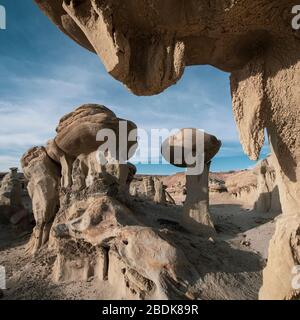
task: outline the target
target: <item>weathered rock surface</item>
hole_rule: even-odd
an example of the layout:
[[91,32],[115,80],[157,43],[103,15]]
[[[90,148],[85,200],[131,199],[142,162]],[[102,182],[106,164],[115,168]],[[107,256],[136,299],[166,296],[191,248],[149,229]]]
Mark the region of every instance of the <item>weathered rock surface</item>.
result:
[[[300,225],[299,201],[300,197],[299,179],[300,175],[299,162],[300,136],[299,115],[300,97],[299,90],[300,48],[298,31],[291,29],[292,7],[298,3],[294,0],[283,0],[272,2],[268,0],[208,1],[131,1],[125,4],[122,0],[112,1],[89,0],[83,1],[64,1],[36,0],[40,7],[62,30],[84,46],[89,48],[93,47],[110,73],[137,94],[149,95],[158,93],[177,81],[182,74],[185,65],[209,64],[231,73],[231,83],[233,110],[245,152],[253,159],[257,159],[264,142],[264,128],[267,131],[275,158],[275,166],[285,223],[288,231],[296,223]],[[291,247],[275,233],[272,252],[278,247],[278,255],[272,254],[269,260],[269,265],[284,265],[282,270],[288,267],[287,263],[281,261],[280,252],[281,245],[286,245],[286,252],[291,252]],[[280,268],[273,271],[268,267],[270,274],[265,276],[262,298],[275,296],[272,289],[272,283],[282,276]],[[288,282],[284,284],[276,296],[283,299],[292,296],[294,291]]]
[[[58,130],[59,139],[51,140],[46,147],[36,147],[29,150],[21,159],[24,172],[29,181],[28,188],[33,201],[33,208],[36,221],[36,227],[29,243],[29,248],[38,258],[43,251],[52,257],[52,280],[60,285],[88,281],[103,284],[95,290],[103,290],[103,296],[111,296],[116,299],[161,299],[232,298],[236,295],[243,298],[254,299],[257,294],[262,261],[252,253],[243,252],[245,258],[242,263],[237,257],[240,249],[225,243],[222,239],[211,242],[205,233],[196,236],[180,226],[182,215],[181,209],[174,205],[165,205],[167,194],[162,180],[155,178],[151,183],[151,198],[146,201],[138,197],[130,198],[129,191],[136,169],[131,163],[111,162],[111,149],[102,155],[97,151],[98,145],[92,146],[92,142],[78,140],[77,134],[70,129],[62,135],[62,130]],[[82,114],[88,114],[92,127],[98,125],[100,129],[104,127],[97,116],[103,112],[111,114],[106,108],[86,105],[78,109],[80,113],[72,113],[60,122],[72,129],[72,121],[82,123]],[[77,148],[84,153],[75,154],[74,141],[86,144]],[[84,119],[84,127],[78,126],[85,136],[89,122]],[[104,164],[99,162],[100,155],[110,161]],[[96,127],[91,135],[89,139],[96,139]],[[93,122],[93,114],[97,120]],[[236,288],[238,282],[240,287]]]
[[[103,144],[103,141],[97,141],[97,133],[102,129],[111,130],[119,137],[120,124],[123,120],[127,125],[127,134],[137,127],[130,121],[118,118],[112,111],[103,106],[88,104],[89,105],[84,105],[76,109],[75,111],[68,114],[62,118],[56,130],[57,134],[55,138],[55,142],[59,149],[63,151],[67,155],[75,158],[82,154],[89,154],[94,151],[96,151],[99,146]],[[119,145],[119,140],[116,140],[116,147],[118,151],[122,148]],[[129,141],[129,150],[137,141]]]
[[214,230],[214,226],[209,213],[209,189],[208,185],[209,177],[209,171],[211,160],[219,150],[221,146],[221,142],[216,137],[200,131],[196,129],[181,129],[179,132],[165,140],[162,145],[162,154],[167,161],[176,166],[187,168],[186,177],[186,198],[184,204],[184,211],[182,219],[182,225],[193,232],[204,234],[212,234]]
[[[190,284],[199,277],[197,272],[185,258],[183,252],[159,235],[158,231],[145,225],[142,219],[127,206],[132,206],[129,193],[130,184],[136,171],[134,165],[120,162],[110,156],[114,151],[108,148],[105,153],[97,151],[100,142],[96,141],[98,129],[110,129],[119,137],[119,119],[109,110],[102,106],[84,105],[63,118],[60,122],[55,139],[49,142],[47,148],[37,147],[30,149],[22,158],[23,171],[29,181],[28,188],[32,200],[36,225],[29,244],[30,252],[36,254],[44,244],[49,243],[49,248],[55,252],[56,260],[53,269],[53,279],[58,282],[66,282],[78,280],[87,280],[92,277],[109,283],[117,291],[115,296],[122,298],[164,298],[189,296]],[[153,183],[153,201],[165,202],[165,190],[161,181],[157,180]],[[129,121],[129,130],[136,129],[135,125]],[[125,137],[130,148],[135,144]],[[102,164],[99,157],[103,157],[108,161]]]
[[242,170],[244,171],[235,172],[230,175],[226,180],[226,187],[229,193],[238,199],[242,200],[248,203],[254,204],[258,197],[257,190],[257,175],[251,170]]
[[5,175],[1,183],[0,192],[0,202],[1,212],[2,218],[10,219],[12,215],[23,208],[22,201],[22,192],[21,181],[19,180],[17,171],[14,169],[12,169],[11,172]]
[[258,197],[255,203],[255,209],[259,212],[276,212],[281,213],[282,211],[278,187],[276,180],[276,176],[275,169],[272,164],[273,158],[269,157],[261,161],[260,161],[254,170],[254,172],[257,176],[257,191]]
[[44,147],[34,147],[24,154],[21,160],[23,171],[25,176],[29,182],[27,188],[32,201],[33,212],[36,223],[28,248],[34,255],[40,248],[43,245],[48,241],[50,229],[56,214],[57,214],[59,207],[59,192],[60,170],[59,166],[51,160]]
[[251,170],[246,170],[238,172],[234,172],[226,178],[226,182],[225,183],[229,193],[238,199],[246,203],[253,205],[253,209],[263,214],[268,212],[281,213],[282,211],[275,169],[274,169],[272,156],[268,156],[266,159],[259,161],[257,165]]
[[160,178],[151,176],[144,176],[142,179],[142,190],[140,190],[141,188],[136,184],[132,187],[134,188],[132,193],[146,199],[147,200],[154,201],[155,203],[166,204],[168,203],[175,204],[175,201],[166,189],[167,189],[163,182]]
[[0,221],[6,223],[10,223],[20,229],[26,229],[30,228],[30,224],[32,220],[32,212],[30,203],[28,195],[23,188],[24,181],[22,181],[21,176],[18,172],[18,168],[10,168],[11,172],[4,175],[3,179],[0,183]]

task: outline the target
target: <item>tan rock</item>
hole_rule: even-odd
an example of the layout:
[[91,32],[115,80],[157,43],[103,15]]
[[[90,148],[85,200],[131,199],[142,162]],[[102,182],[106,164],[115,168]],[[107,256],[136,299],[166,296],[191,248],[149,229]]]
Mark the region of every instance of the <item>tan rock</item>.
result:
[[[56,145],[69,156],[77,157],[81,154],[88,154],[97,150],[98,147],[104,143],[101,141],[97,141],[97,133],[102,129],[111,129],[118,137],[119,129],[119,123],[122,121],[126,122],[127,126],[127,133],[137,128],[132,122],[118,118],[117,118],[115,114],[104,106],[96,105],[92,105],[84,105],[76,109],[75,111],[68,114],[61,119],[57,129],[57,135],[55,139]],[[129,148],[136,144],[136,140],[132,142],[128,141],[128,146]],[[119,142],[117,139],[116,146],[119,150]]]
[[[176,166],[189,168],[186,175],[186,187],[187,193],[183,210],[182,225],[193,232],[205,235],[214,233],[214,226],[209,213],[209,191],[208,187],[209,175],[210,161],[220,148],[222,143],[215,137],[206,133],[202,133],[196,129],[182,129],[181,131],[165,140],[162,146],[162,153],[165,159]],[[202,159],[203,171],[198,173],[189,171],[190,168],[196,167],[196,162]],[[189,164],[185,160],[191,156],[200,158],[192,163],[189,158]],[[202,149],[198,150],[201,144]]]
[[[300,56],[299,31],[292,30],[291,23],[293,17],[291,8],[298,3],[293,0],[272,2],[268,0],[222,1],[135,1],[125,5],[122,0],[112,1],[89,0],[82,2],[66,1],[61,11],[63,1],[37,0],[41,8],[68,34],[72,34],[67,26],[62,28],[61,16],[67,15],[82,30],[86,37],[82,41],[78,40],[82,33],[78,32],[77,40],[86,46],[86,38],[112,74],[137,94],[150,95],[163,91],[167,86],[175,83],[180,77],[185,65],[197,65],[208,64],[231,73],[231,86],[234,115],[239,129],[241,142],[245,151],[251,159],[257,159],[264,142],[264,130],[267,130],[275,161],[275,167],[283,213],[287,217],[297,217],[297,222],[300,226],[299,200],[300,196],[299,178],[300,138],[299,114],[300,98],[299,90],[300,74]],[[275,269],[275,273],[267,267],[269,274],[265,279],[262,292],[268,297],[277,296],[271,288],[278,278],[287,279],[279,273],[282,269]],[[281,246],[286,246],[286,252],[290,252],[290,245],[276,233],[273,238],[278,248],[278,255],[272,254],[268,261],[268,265],[284,264],[287,269],[290,264],[281,260],[280,254]],[[281,298],[293,296],[293,290],[288,282],[279,289]],[[287,218],[287,230],[289,225]]]
[[[175,134],[171,136],[164,141],[162,145],[162,150],[164,158],[170,163],[178,167],[193,167],[196,163],[186,163],[186,161],[191,155],[195,156],[196,152],[199,154],[202,153],[204,163],[208,162],[216,155],[219,150],[221,146],[221,142],[214,136],[204,132],[200,132],[198,129],[192,128],[184,128]],[[203,148],[201,150],[197,150],[201,147]]]
[[21,182],[18,176],[17,168],[11,168],[11,172],[6,174],[3,179],[1,183],[0,190],[0,205],[1,215],[3,215],[5,220],[9,221],[11,217],[19,211],[23,209],[22,196],[22,189]]
[[74,161],[73,157],[68,155],[61,150],[57,145],[55,141],[56,140],[50,140],[49,142],[48,140],[46,147],[46,151],[48,155],[50,158],[61,166],[61,184],[62,188],[68,188],[72,186],[72,165]]
[[143,177],[143,179],[144,193],[146,197],[147,198],[151,200],[154,200],[155,195],[155,191],[154,178],[151,176],[147,176]]
[[[105,196],[91,198],[75,203],[56,219],[53,233],[58,251],[58,255],[54,269],[54,280],[59,281],[86,280],[90,277],[96,277],[102,280],[108,280],[114,289],[116,298],[137,298],[141,299],[150,298],[168,298],[175,294],[176,286],[184,297],[188,285],[183,280],[189,275],[196,277],[197,273],[184,257],[183,253],[176,249],[154,232],[151,228],[139,227],[136,218],[132,212],[121,203],[110,197]],[[162,273],[163,267],[167,266],[166,271]],[[177,278],[178,272],[183,275]]]
[[278,186],[276,180],[276,175],[274,167],[272,165],[272,157],[268,157],[267,159],[260,161],[254,170],[254,172],[257,176],[257,191],[258,197],[255,203],[255,210],[262,213],[273,212],[281,213],[282,212],[279,194]]
[[163,183],[160,179],[155,179],[154,183],[155,193],[154,198],[154,202],[162,204],[166,203],[166,196],[165,189]]
[[24,154],[21,160],[22,167],[26,178],[29,180],[28,187],[28,191],[32,201],[33,212],[36,223],[28,248],[33,254],[37,252],[40,247],[48,241],[50,229],[56,214],[59,208],[59,193],[60,169],[58,165],[52,161],[43,147],[34,147]]

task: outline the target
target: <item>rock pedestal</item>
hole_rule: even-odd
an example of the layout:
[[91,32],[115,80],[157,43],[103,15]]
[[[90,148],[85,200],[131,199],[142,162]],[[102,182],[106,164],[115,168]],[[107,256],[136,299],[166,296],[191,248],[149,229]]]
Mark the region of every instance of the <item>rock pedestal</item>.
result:
[[186,187],[187,193],[183,208],[182,225],[195,233],[198,233],[203,235],[208,234],[214,233],[214,225],[211,219],[209,211],[209,191],[208,187],[210,163],[204,164],[204,170],[202,174],[198,175],[186,175]]
[[[162,153],[165,159],[172,164],[179,167],[183,167],[187,168],[186,175],[186,198],[183,209],[183,214],[181,222],[184,227],[192,232],[201,234],[204,236],[214,234],[214,226],[209,213],[209,171],[211,160],[219,150],[221,146],[221,142],[216,137],[192,128],[182,129],[176,134],[165,140],[162,145]],[[195,158],[194,163],[186,163],[191,160],[193,155]],[[197,163],[197,159],[203,163]],[[203,171],[200,170],[203,165]]]

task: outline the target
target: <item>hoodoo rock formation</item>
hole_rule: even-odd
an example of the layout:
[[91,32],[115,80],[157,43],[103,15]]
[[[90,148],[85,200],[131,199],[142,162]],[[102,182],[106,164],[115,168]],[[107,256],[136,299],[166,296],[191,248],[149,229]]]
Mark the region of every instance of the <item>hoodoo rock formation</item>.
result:
[[[207,234],[200,232],[197,236],[180,226],[181,209],[174,205],[167,206],[161,203],[165,201],[165,187],[161,180],[156,179],[150,187],[152,202],[129,194],[130,185],[136,172],[135,165],[112,158],[113,151],[108,143],[102,150],[105,142],[97,139],[99,130],[107,126],[118,136],[121,120],[113,112],[102,106],[96,105],[84,105],[62,118],[58,127],[56,137],[48,143],[46,147],[33,147],[22,158],[23,171],[29,181],[28,188],[32,200],[36,225],[27,249],[38,258],[46,253],[55,259],[52,270],[52,279],[60,284],[69,285],[81,281],[90,283],[105,296],[110,296],[116,299],[223,299],[233,299],[237,297],[245,299],[256,299],[260,280],[261,262],[253,253],[243,252],[220,239],[210,242]],[[135,130],[136,126],[128,120],[128,133],[120,133],[127,141],[129,147],[134,147],[137,142],[133,140],[129,129]],[[216,151],[208,153],[210,158],[218,150],[219,142],[210,137],[215,142],[210,145]],[[237,259],[238,254],[244,254],[244,260]],[[108,161],[102,163],[103,157]]]
[[[184,211],[182,219],[182,224],[188,229],[194,232],[202,234],[208,234],[213,233],[214,226],[209,213],[209,170],[212,158],[217,154],[221,146],[221,142],[215,137],[206,133],[202,133],[196,129],[181,129],[179,132],[165,140],[162,145],[162,153],[165,159],[172,164],[179,167],[183,167],[187,168],[186,177],[186,198],[184,204]],[[198,170],[191,170],[197,168],[197,157],[202,163],[198,163]],[[194,156],[195,162],[191,161]],[[191,160],[188,164],[186,160]]]
[[[164,204],[168,203],[175,204],[174,200],[166,189],[166,187],[160,179],[156,177],[148,176],[144,176],[142,180],[143,184],[143,189],[141,193],[141,196],[148,200],[153,201],[156,203]],[[135,187],[135,193],[137,193],[136,186]]]
[[29,182],[27,188],[32,201],[33,212],[36,223],[30,242],[28,246],[28,250],[35,254],[40,248],[43,245],[48,241],[50,229],[56,214],[59,208],[59,187],[60,173],[59,166],[51,160],[44,147],[34,147],[24,154],[21,160],[22,169]]
[[9,219],[12,214],[23,207],[22,202],[22,191],[21,182],[18,177],[17,168],[12,168],[10,173],[6,174],[3,179],[1,183],[0,192],[0,200],[1,214],[6,216]]
[[[22,158],[23,171],[29,181],[28,188],[32,200],[36,225],[29,244],[29,249],[34,255],[47,241],[50,249],[55,251],[56,259],[52,275],[56,281],[65,282],[93,278],[108,282],[116,291],[115,298],[157,298],[182,297],[188,294],[188,284],[199,278],[197,273],[184,257],[183,253],[169,242],[163,239],[156,230],[145,226],[129,208],[129,185],[136,171],[132,164],[123,163],[115,159],[104,164],[100,160],[101,156],[109,160],[113,151],[108,148],[103,152],[97,148],[105,142],[97,141],[97,131],[103,128],[110,128],[119,138],[119,125],[121,121],[113,112],[102,106],[94,105],[84,105],[62,118],[57,129],[57,136],[45,147],[33,147]],[[128,133],[136,128],[134,124],[128,121]],[[129,149],[137,143],[128,138]]]
[[177,81],[181,77],[185,66],[208,64],[231,73],[231,85],[233,110],[240,134],[240,139],[244,149],[251,159],[257,159],[264,142],[264,133],[266,129],[275,159],[274,162],[283,214],[277,223],[277,228],[270,246],[268,264],[264,272],[264,281],[260,296],[261,299],[286,299],[299,295],[291,286],[293,276],[291,272],[294,266],[300,264],[299,257],[300,246],[298,239],[300,224],[300,189],[299,185],[300,173],[300,131],[299,118],[300,94],[299,90],[300,76],[300,52],[299,31],[292,29],[292,7],[299,3],[295,0],[280,0],[276,1],[262,0],[213,1],[197,0],[158,1],[86,0],[75,1],[51,0],[36,0],[39,6],[61,30],[83,46],[97,53],[112,76],[121,81],[135,94],[148,95],[159,93]]
[[3,179],[0,183],[0,220],[4,223],[9,223],[22,229],[26,229],[30,228],[30,223],[32,219],[32,213],[29,196],[28,195],[24,188],[25,182],[21,178],[22,175],[18,173],[18,168],[10,168],[11,172],[4,175]]
[[269,157],[257,163],[259,164],[254,168],[254,172],[257,176],[257,193],[258,197],[255,203],[255,210],[259,212],[274,212],[281,213],[282,210],[280,201],[278,188],[276,180],[276,175],[275,170],[272,164],[273,158]]

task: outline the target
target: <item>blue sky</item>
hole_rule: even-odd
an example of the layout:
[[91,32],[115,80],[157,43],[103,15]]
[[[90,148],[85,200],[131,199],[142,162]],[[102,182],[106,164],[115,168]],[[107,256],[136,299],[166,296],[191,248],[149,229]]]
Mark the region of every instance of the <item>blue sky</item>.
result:
[[[229,83],[229,75],[207,66],[188,67],[179,83],[158,96],[146,97],[137,97],[132,94],[120,83],[107,74],[97,56],[80,47],[57,29],[39,10],[32,0],[0,0],[0,5],[5,5],[7,17],[7,30],[0,30],[0,171],[5,171],[11,166],[18,166],[21,155],[31,146],[41,145],[54,136],[57,123],[64,114],[85,103],[96,103],[105,105],[111,109],[120,117],[132,120],[140,127],[150,130],[152,128],[173,128],[196,127],[215,135],[223,141],[223,147],[214,160],[212,167],[212,171],[224,171],[248,168],[256,164],[244,155],[240,144],[232,113]],[[139,173],[149,173],[168,174],[177,171],[173,166],[161,165],[138,165]],[[262,157],[268,153],[268,148],[264,147]]]

